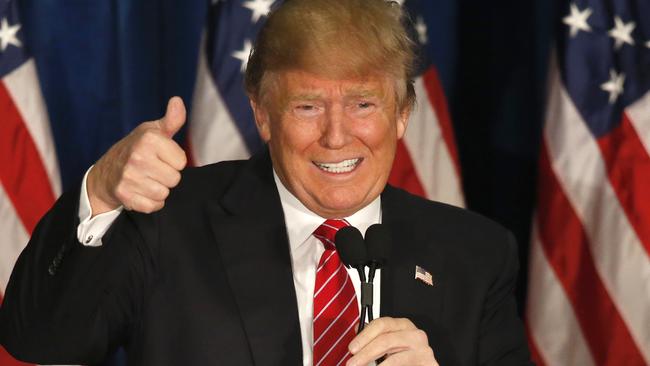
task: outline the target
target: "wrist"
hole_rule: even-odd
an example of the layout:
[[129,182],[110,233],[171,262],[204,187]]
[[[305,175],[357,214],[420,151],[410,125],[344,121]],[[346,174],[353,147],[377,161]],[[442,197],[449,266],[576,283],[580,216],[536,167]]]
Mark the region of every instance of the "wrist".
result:
[[91,207],[91,218],[100,214],[111,211],[117,208],[122,204],[119,201],[109,198],[107,193],[102,190],[101,184],[103,180],[99,176],[101,168],[95,165],[88,175],[86,185],[89,203]]

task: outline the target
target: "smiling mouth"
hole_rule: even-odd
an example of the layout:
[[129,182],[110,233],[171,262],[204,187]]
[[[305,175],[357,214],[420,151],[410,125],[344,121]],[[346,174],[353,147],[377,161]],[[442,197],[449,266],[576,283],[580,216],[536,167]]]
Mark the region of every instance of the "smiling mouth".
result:
[[363,159],[361,158],[356,158],[354,159],[349,159],[336,163],[328,163],[314,162],[315,165],[320,169],[329,173],[345,173],[350,172],[356,168]]

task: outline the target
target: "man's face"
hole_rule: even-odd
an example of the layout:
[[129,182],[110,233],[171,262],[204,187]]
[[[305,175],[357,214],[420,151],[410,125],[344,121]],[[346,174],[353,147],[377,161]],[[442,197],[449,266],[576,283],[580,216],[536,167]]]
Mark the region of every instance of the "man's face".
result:
[[301,71],[285,71],[274,76],[275,85],[264,103],[252,102],[261,138],[268,143],[275,171],[286,187],[309,209],[322,217],[337,218],[348,216],[367,205],[381,193],[387,181],[395,153],[397,140],[404,135],[408,118],[408,110],[400,111],[396,103],[394,81],[388,77],[372,77],[361,79],[332,79]]

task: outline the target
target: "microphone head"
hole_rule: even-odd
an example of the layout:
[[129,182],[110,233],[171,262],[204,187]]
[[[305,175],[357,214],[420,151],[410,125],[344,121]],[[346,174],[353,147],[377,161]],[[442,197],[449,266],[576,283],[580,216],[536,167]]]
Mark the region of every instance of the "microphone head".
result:
[[368,261],[376,263],[378,267],[385,265],[388,259],[390,252],[391,239],[389,230],[386,226],[379,224],[373,224],[367,230],[365,236],[365,241],[367,249],[367,255]]
[[338,230],[335,236],[335,244],[340,257],[343,263],[347,266],[351,266],[355,268],[359,266],[364,266],[367,260],[366,247],[364,244],[363,236],[357,228],[351,226],[347,226]]

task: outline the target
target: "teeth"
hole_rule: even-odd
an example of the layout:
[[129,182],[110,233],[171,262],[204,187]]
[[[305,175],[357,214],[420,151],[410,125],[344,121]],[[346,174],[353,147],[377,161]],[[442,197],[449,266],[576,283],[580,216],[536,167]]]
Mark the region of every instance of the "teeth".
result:
[[338,163],[315,163],[319,168],[325,171],[332,173],[344,173],[352,171],[360,161],[361,159],[358,158],[354,159],[350,159],[342,161]]

